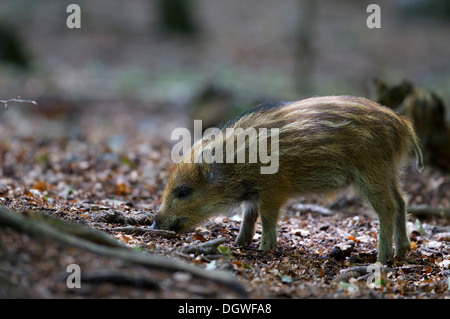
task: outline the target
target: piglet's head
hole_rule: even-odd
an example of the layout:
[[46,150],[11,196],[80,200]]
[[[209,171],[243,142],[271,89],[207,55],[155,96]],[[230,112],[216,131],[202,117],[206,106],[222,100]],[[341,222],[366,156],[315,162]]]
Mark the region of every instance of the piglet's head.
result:
[[172,230],[178,233],[184,232],[193,229],[196,225],[215,213],[219,212],[226,201],[223,187],[217,182],[221,179],[220,172],[213,167],[220,164],[194,163],[181,163],[176,165],[172,168],[170,176],[163,193],[162,200],[162,204],[156,215],[151,228],[155,229]]

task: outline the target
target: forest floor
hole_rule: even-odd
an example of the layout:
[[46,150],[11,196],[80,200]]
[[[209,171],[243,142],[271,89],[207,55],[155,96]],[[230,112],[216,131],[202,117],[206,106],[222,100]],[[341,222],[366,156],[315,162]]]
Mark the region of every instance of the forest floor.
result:
[[[245,288],[251,298],[450,298],[450,221],[437,215],[425,217],[408,216],[408,225],[412,248],[405,262],[396,262],[385,267],[376,264],[378,224],[374,214],[349,190],[329,199],[315,196],[297,198],[284,207],[278,226],[279,245],[274,251],[264,252],[258,250],[261,229],[259,223],[255,237],[250,247],[244,249],[233,245],[242,220],[239,214],[219,215],[201,224],[192,232],[169,237],[150,234],[145,231],[158,207],[171,163],[168,133],[173,127],[187,125],[190,120],[179,114],[118,103],[80,108],[68,105],[52,109],[49,104],[38,107],[14,105],[0,116],[0,204],[19,213],[41,211],[52,216],[98,229],[109,234],[132,249],[168,257],[209,269],[219,269],[231,272]],[[0,297],[63,298],[222,298],[240,297],[232,291],[185,273],[151,269],[116,259],[101,256],[43,238],[38,238],[10,229],[0,231],[0,283]],[[404,175],[404,188],[409,198],[409,204],[450,208],[450,175],[428,166],[421,174],[408,166]],[[111,275],[124,274],[137,281],[118,284],[111,280],[82,282],[82,289],[71,289],[66,286],[67,268],[71,264],[79,265],[85,277],[98,278],[101,272]],[[221,237],[226,238],[216,253],[208,255],[184,252],[183,247]],[[144,231],[137,235],[136,228]]]

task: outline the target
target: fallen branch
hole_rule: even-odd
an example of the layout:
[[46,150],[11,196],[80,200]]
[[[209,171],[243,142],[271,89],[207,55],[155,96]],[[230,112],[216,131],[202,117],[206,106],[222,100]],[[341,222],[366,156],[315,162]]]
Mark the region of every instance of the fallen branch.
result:
[[160,256],[147,253],[139,252],[133,249],[104,246],[66,232],[61,231],[61,228],[53,226],[43,220],[35,220],[10,211],[5,208],[0,206],[0,226],[5,226],[36,236],[47,237],[62,243],[92,252],[93,253],[108,257],[116,258],[135,263],[154,269],[176,272],[180,271],[189,273],[199,278],[202,278],[226,286],[234,291],[241,297],[248,298],[248,294],[243,286],[235,279],[231,273],[216,270],[212,271],[206,270],[193,265]]
[[175,238],[177,234],[173,231],[161,230],[155,229],[151,229],[147,227],[125,226],[123,227],[116,227],[111,230],[115,231],[119,231],[123,232],[127,234],[131,234],[140,235],[147,234],[161,236],[168,238]]
[[[426,205],[417,205],[413,206],[408,206],[407,211],[411,214],[417,216],[438,216],[448,218],[450,218],[450,208],[444,208],[434,207]],[[292,204],[292,208],[301,212],[307,212],[316,213],[327,216],[334,214],[330,209],[319,205],[298,203],[293,205]]]
[[307,212],[320,214],[326,216],[334,215],[333,214],[333,212],[329,209],[325,207],[319,205],[311,204],[307,204],[297,203],[293,205],[292,204],[292,208],[301,212]]
[[224,243],[227,239],[222,237],[221,238],[217,238],[212,240],[196,244],[194,244],[182,247],[181,250],[183,253],[188,254],[192,253],[199,254],[209,255],[213,254],[217,254],[217,249],[219,245]]
[[[341,270],[339,275],[336,276],[333,280],[336,282],[349,282],[350,278],[354,278],[358,281],[364,280],[374,273],[375,268],[373,264],[366,266],[358,266],[345,269]],[[385,273],[399,270],[398,269],[384,266],[379,265],[381,266],[377,266],[377,271],[381,271]]]
[[33,104],[37,106],[38,105],[36,101],[30,100],[26,100],[20,99],[20,95],[18,98],[14,98],[6,100],[0,100],[0,103],[3,103],[6,110],[8,106],[8,103],[13,102],[25,103],[29,103]]
[[417,216],[437,216],[441,217],[450,218],[450,208],[443,208],[433,207],[426,205],[419,205],[415,206],[408,206],[407,211],[411,214]]
[[[93,213],[91,215],[91,220],[96,221],[110,223],[114,224],[133,225],[152,225],[153,215],[155,214],[148,212],[141,212],[133,216],[126,216],[121,212],[116,210],[110,209],[108,206],[92,205],[91,204],[90,209]],[[102,208],[106,208],[106,210],[102,210]]]
[[104,232],[98,231],[92,228],[87,227],[83,225],[74,223],[68,223],[63,221],[59,219],[54,218],[44,213],[32,211],[25,211],[24,215],[38,221],[41,221],[61,230],[62,232],[66,232],[72,235],[92,242],[97,244],[106,246],[111,247],[126,247],[123,243],[113,238]]

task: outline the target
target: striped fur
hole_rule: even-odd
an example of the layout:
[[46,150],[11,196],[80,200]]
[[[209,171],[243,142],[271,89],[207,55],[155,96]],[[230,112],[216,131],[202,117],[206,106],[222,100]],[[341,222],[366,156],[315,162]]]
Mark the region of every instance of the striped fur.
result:
[[[397,256],[403,257],[409,248],[409,241],[406,231],[405,203],[398,184],[398,174],[403,160],[411,150],[416,153],[418,169],[422,167],[422,157],[418,141],[411,123],[388,108],[364,98],[347,96],[314,97],[300,101],[265,104],[251,110],[221,127],[221,132],[225,135],[227,128],[254,128],[258,131],[262,128],[279,128],[279,168],[276,174],[264,175],[259,172],[260,163],[191,163],[201,144],[223,143],[224,148],[227,139],[210,142],[211,136],[206,136],[192,147],[191,153],[187,154],[184,162],[176,165],[163,194],[163,204],[155,219],[155,227],[183,231],[219,211],[244,202],[244,219],[236,242],[240,245],[250,244],[254,233],[256,217],[260,214],[263,228],[261,249],[268,250],[276,247],[276,223],[281,205],[291,196],[314,192],[324,193],[350,185],[355,185],[376,211],[380,220],[379,261],[386,263],[392,256],[392,240],[394,232]],[[174,192],[174,188],[185,185],[191,191],[186,197],[180,198]],[[248,140],[244,145],[247,149],[253,143]]]

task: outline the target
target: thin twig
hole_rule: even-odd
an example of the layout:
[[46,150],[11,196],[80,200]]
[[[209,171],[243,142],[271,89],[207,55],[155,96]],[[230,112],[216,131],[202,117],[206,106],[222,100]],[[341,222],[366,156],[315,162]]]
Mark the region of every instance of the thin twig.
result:
[[14,98],[6,100],[0,100],[0,103],[3,103],[5,107],[6,110],[8,106],[8,103],[13,102],[25,103],[29,103],[33,104],[37,106],[38,105],[36,101],[32,100],[26,100],[20,99],[20,96],[16,97],[18,98]]
[[187,254],[192,253],[203,254],[208,255],[217,253],[217,249],[219,245],[223,244],[226,240],[226,238],[221,237],[212,240],[197,244],[194,244],[183,247],[181,249],[182,252]]

